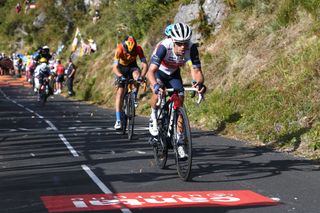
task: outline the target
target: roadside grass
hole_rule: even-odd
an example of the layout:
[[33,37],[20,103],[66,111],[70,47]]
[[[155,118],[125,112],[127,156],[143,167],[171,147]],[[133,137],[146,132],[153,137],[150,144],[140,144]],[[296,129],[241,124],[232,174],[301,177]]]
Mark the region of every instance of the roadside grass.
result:
[[[258,144],[296,153],[312,158],[320,158],[320,119],[319,115],[320,103],[320,32],[320,0],[263,0],[259,1],[249,0],[225,0],[231,7],[221,30],[218,34],[210,35],[199,48],[208,91],[206,95],[206,101],[198,106],[187,96],[186,103],[192,126],[207,129],[226,136],[254,142]],[[21,27],[30,34],[27,38],[27,50],[45,44],[56,46],[59,42],[64,41],[68,50],[74,35],[75,28],[79,27],[84,38],[92,38],[98,43],[98,52],[94,54],[77,59],[78,70],[75,84],[77,99],[89,101],[113,108],[114,102],[114,76],[112,72],[113,55],[116,45],[128,34],[133,34],[142,45],[148,60],[157,42],[163,37],[163,31],[167,23],[172,21],[180,3],[188,3],[192,1],[161,1],[166,3],[159,5],[152,1],[140,0],[128,5],[128,0],[112,2],[101,10],[101,19],[94,25],[89,14],[80,9],[73,13],[72,7],[83,7],[76,1],[67,1],[63,9],[71,13],[73,24],[67,35],[63,32],[65,17],[56,17],[60,12],[53,8],[54,1],[38,0],[52,17],[43,29],[35,30],[32,26],[33,20],[42,10],[34,11],[33,14],[17,16],[14,11],[15,1],[8,1],[0,10],[0,17],[3,21],[0,26],[0,47],[6,50],[10,49],[7,44],[12,40],[17,41],[21,36],[13,30]],[[137,112],[147,116],[150,112],[149,99],[151,94],[150,89],[142,97]],[[188,77],[183,77],[186,83],[192,80]],[[61,56],[66,59],[69,54],[65,53]],[[187,71],[183,69],[183,76],[187,76]]]
[[[270,1],[270,4],[265,1],[254,2],[250,1],[237,1],[236,8],[228,18],[222,31],[210,40],[210,45],[202,50],[203,69],[206,75],[207,83],[211,89],[208,93],[205,102],[199,106],[194,105],[191,101],[187,101],[191,123],[198,127],[202,127],[230,137],[251,141],[278,149],[298,153],[311,158],[320,158],[319,152],[314,151],[320,149],[319,130],[319,111],[320,104],[319,89],[319,57],[320,59],[318,25],[314,14],[318,14],[319,10],[318,1],[307,1],[303,3],[299,1]],[[276,22],[278,27],[274,27]]]

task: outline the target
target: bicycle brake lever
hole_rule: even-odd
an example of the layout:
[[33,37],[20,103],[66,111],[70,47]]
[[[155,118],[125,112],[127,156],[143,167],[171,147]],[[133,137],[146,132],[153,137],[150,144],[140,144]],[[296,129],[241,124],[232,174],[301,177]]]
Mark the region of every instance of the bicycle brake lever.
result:
[[199,95],[198,99],[197,104],[200,104],[204,99],[204,98],[203,94],[199,94]]

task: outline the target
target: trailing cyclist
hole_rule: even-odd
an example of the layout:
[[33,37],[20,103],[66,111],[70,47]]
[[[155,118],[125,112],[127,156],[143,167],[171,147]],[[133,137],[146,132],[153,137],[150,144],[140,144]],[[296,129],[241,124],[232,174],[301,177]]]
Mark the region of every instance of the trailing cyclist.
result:
[[[35,85],[34,90],[35,92],[39,91],[40,87],[42,87],[44,82],[44,80],[45,78],[50,76],[51,72],[49,67],[47,63],[47,59],[43,57],[41,59],[40,57],[39,63],[40,63],[36,68],[34,72],[34,81]],[[49,88],[49,94],[52,94],[53,88]]]
[[[172,88],[177,91],[182,104],[184,99],[184,90],[182,80],[180,73],[180,67],[188,63],[191,72],[191,76],[194,82],[193,86],[197,88],[199,93],[205,93],[204,78],[201,68],[201,65],[196,44],[195,44],[190,41],[192,34],[191,28],[187,24],[181,23],[177,23],[171,26],[171,34],[161,41],[154,51],[151,59],[151,63],[148,70],[148,79],[150,82],[153,93],[151,100],[151,113],[149,125],[149,131],[152,136],[158,136],[157,118],[157,108],[156,104],[158,100],[158,94],[163,91],[163,88]],[[182,127],[178,127],[177,142],[179,155],[182,159],[185,155],[183,145],[183,140]],[[179,117],[178,122],[179,124]]]
[[164,33],[166,37],[166,38],[170,38],[171,36],[172,26],[173,28],[174,24],[170,24],[166,26]]
[[[126,80],[132,78],[139,82],[143,82],[148,68],[147,61],[142,48],[140,45],[139,46],[133,36],[127,36],[123,42],[117,45],[115,52],[113,67],[113,71],[116,76],[117,89],[116,96],[115,106],[116,112],[116,122],[114,126],[115,129],[118,130],[122,128],[121,119],[121,111],[123,102],[124,90],[124,84]],[[137,56],[139,56],[141,63],[142,71],[137,64]],[[136,85],[137,89],[138,92],[138,85]]]

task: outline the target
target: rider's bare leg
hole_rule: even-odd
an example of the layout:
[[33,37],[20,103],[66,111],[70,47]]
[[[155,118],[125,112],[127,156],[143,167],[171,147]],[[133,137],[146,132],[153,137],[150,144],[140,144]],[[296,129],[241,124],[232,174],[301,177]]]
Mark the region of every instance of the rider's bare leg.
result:
[[[177,123],[177,132],[182,134],[184,132],[183,125],[183,120],[181,115],[179,115]],[[183,105],[184,101],[184,96],[179,96],[181,102],[181,106]]]
[[119,88],[118,86],[116,95],[115,108],[116,112],[121,112],[122,108],[124,92],[124,88],[120,87]]

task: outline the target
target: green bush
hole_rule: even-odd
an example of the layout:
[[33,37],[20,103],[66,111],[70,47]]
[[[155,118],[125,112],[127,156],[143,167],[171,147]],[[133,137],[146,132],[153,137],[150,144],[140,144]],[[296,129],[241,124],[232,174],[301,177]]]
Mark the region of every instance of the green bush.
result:
[[249,8],[255,5],[255,0],[236,0],[236,7],[240,9],[244,9]]

